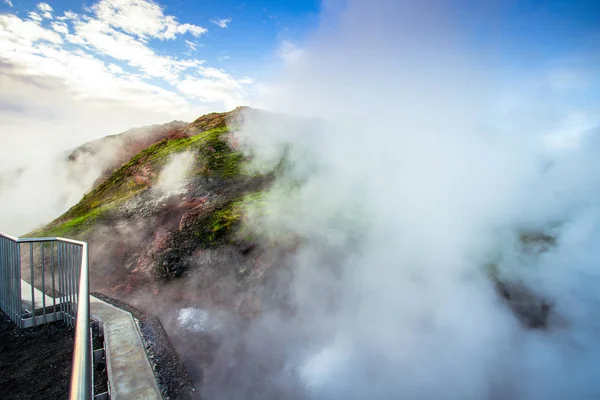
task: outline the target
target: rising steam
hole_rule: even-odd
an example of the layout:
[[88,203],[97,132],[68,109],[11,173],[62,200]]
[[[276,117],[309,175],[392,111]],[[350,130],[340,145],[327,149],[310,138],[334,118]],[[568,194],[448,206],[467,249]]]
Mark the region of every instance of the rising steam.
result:
[[165,192],[169,192],[178,188],[188,177],[193,168],[195,161],[194,153],[189,152],[182,153],[179,153],[172,157],[161,171],[157,183],[157,188]]
[[[600,396],[600,382],[593,377],[600,355],[598,318],[600,277],[597,243],[600,238],[598,159],[598,130],[586,114],[584,124],[573,124],[573,108],[556,109],[535,92],[516,93],[517,82],[499,84],[495,79],[505,71],[474,55],[461,38],[470,32],[460,28],[444,2],[368,2],[356,0],[346,4],[326,3],[322,27],[315,33],[304,52],[265,102],[278,111],[327,119],[327,130],[297,134],[260,118],[248,119],[241,134],[250,152],[270,158],[287,146],[288,168],[266,198],[272,212],[251,214],[249,225],[264,234],[300,236],[302,245],[288,261],[293,267],[292,294],[293,314],[266,313],[242,333],[231,331],[205,381],[204,393],[207,399],[287,398],[342,399],[546,399],[589,398]],[[541,331],[525,328],[498,294],[486,266],[494,262],[501,280],[519,282],[554,305],[547,329]],[[272,366],[258,384],[251,384],[257,365],[230,365],[236,378],[219,380],[233,356],[230,349],[242,344],[262,362]],[[517,239],[520,231],[544,231],[557,237],[557,247],[541,255],[521,253]]]

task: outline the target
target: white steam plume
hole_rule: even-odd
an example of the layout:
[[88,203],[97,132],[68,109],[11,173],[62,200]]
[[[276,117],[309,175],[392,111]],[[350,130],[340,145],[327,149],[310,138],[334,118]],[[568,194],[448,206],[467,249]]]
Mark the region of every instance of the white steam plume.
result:
[[[274,234],[291,233],[306,238],[294,258],[293,302],[295,316],[283,323],[277,315],[266,314],[242,340],[266,357],[279,352],[288,360],[284,368],[264,380],[272,387],[297,378],[312,399],[546,399],[591,398],[600,396],[600,382],[592,376],[600,360],[599,321],[600,254],[595,244],[600,239],[598,158],[599,140],[594,122],[574,126],[569,146],[555,146],[562,124],[572,120],[573,110],[557,92],[554,99],[531,92],[507,103],[517,82],[497,82],[503,70],[476,58],[463,42],[463,34],[447,2],[353,1],[327,4],[322,26],[306,47],[302,57],[266,102],[275,110],[329,119],[325,132],[286,136],[286,129],[277,129],[259,118],[249,120],[242,135],[253,152],[271,157],[278,144],[289,144],[290,168],[266,201],[278,211],[252,217],[250,225]],[[546,331],[526,329],[497,293],[484,264],[496,262],[502,279],[520,281],[535,294],[555,304]],[[519,230],[545,230],[557,236],[558,246],[537,258],[518,253]],[[211,399],[251,398],[244,380],[238,386],[211,381],[211,370],[204,395]],[[285,177],[303,183],[295,190],[286,186]]]
[[174,115],[140,108],[130,104],[105,102],[92,99],[77,99],[61,80],[45,76],[25,78],[19,75],[17,66],[0,62],[0,210],[0,231],[15,235],[22,235],[55,219],[79,201],[85,192],[90,189],[106,165],[110,164],[119,149],[107,147],[93,157],[85,157],[84,162],[67,162],[66,159],[73,149],[89,141],[111,134],[122,132],[134,126],[143,126],[155,123],[163,123],[174,119],[191,118],[197,115]]
[[161,171],[158,180],[157,187],[164,192],[170,192],[178,188],[188,177],[195,163],[195,157],[193,153],[189,152],[182,153],[178,153],[172,157]]

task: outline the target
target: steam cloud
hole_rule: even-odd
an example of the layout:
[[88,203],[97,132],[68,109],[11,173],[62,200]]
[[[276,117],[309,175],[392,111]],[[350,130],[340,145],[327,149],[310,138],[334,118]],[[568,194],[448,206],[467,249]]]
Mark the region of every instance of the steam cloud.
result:
[[[473,51],[463,39],[469,32],[457,24],[456,11],[445,2],[355,1],[344,3],[326,2],[321,25],[289,72],[264,101],[274,110],[328,119],[327,130],[296,134],[259,118],[248,121],[241,135],[251,151],[269,161],[288,144],[290,167],[266,200],[277,212],[253,215],[248,225],[277,237],[289,233],[306,239],[293,257],[292,316],[267,312],[242,334],[232,331],[205,378],[204,396],[209,399],[293,398],[290,392],[317,399],[550,399],[600,397],[600,382],[593,376],[600,361],[599,278],[598,261],[599,219],[598,130],[585,113],[576,115],[561,91],[546,98],[548,82],[536,83],[544,89],[515,89],[532,86],[498,79],[507,71],[492,64],[492,54]],[[522,283],[538,296],[550,300],[554,306],[547,330],[525,329],[496,291],[484,265],[495,262],[502,280]],[[542,255],[519,251],[518,231],[544,231],[557,237],[557,247]],[[241,342],[265,364],[279,365],[258,379],[252,372],[259,367],[232,363],[232,349]],[[228,364],[236,378],[219,381]],[[288,180],[301,185],[289,191]]]
[[0,207],[3,211],[0,215],[0,230],[13,235],[23,235],[49,222],[66,211],[80,200],[84,193],[89,190],[104,168],[115,158],[116,148],[107,148],[92,157],[87,157],[76,162],[67,162],[66,159],[72,150],[84,143],[111,134],[122,132],[134,126],[145,126],[154,123],[162,123],[183,117],[190,119],[196,115],[175,115],[155,110],[145,110],[129,104],[75,98],[62,81],[51,77],[24,77],[20,75],[17,67],[0,61],[0,96],[2,100],[0,107]]
[[191,152],[183,152],[185,153],[180,153],[171,158],[162,170],[159,176],[157,188],[165,192],[169,192],[176,189],[185,181],[192,169],[195,161],[194,156]]

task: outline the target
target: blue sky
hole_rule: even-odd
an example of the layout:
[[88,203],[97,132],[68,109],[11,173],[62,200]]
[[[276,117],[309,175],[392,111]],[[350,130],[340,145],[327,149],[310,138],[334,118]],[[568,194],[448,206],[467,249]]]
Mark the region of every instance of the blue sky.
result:
[[[112,129],[173,119],[189,120],[205,112],[227,110],[241,104],[252,104],[272,82],[273,78],[304,53],[307,41],[318,29],[323,6],[319,0],[254,1],[231,0],[71,0],[0,0],[0,55],[8,81],[1,88],[0,116],[14,123],[7,130],[23,125],[20,116],[47,115],[56,121],[67,114],[67,107],[83,108],[80,115],[113,114],[119,107],[118,117]],[[600,2],[592,0],[502,1],[479,2],[467,0],[446,1],[430,0],[443,6],[461,30],[465,44],[483,59],[501,66],[508,77],[533,75],[551,69],[561,83],[575,85],[585,79],[587,88],[597,84],[598,74],[588,67],[600,63]],[[401,7],[389,7],[390,0],[368,0],[374,9],[388,3],[388,8],[400,12]],[[327,3],[343,5],[345,1],[368,1],[364,0],[327,0]],[[34,80],[41,80],[54,91],[43,89]],[[590,95],[589,89],[585,94],[576,94],[585,101]],[[356,20],[358,35],[365,26]],[[365,18],[364,24],[378,24]]]
[[[247,103],[258,96],[268,78],[276,74],[301,51],[299,47],[305,37],[317,25],[320,3],[314,0],[290,1],[207,1],[97,0],[82,2],[73,0],[49,2],[0,0],[0,27],[5,34],[0,41],[0,58],[10,66],[13,74],[33,78],[45,77],[61,86],[75,98],[86,98],[101,102],[111,101],[126,102],[137,108],[144,105],[155,111],[152,123],[159,117],[187,119],[207,111],[222,111]],[[7,104],[5,108],[22,108],[15,104]]]
[[[155,3],[162,7],[165,14],[175,16],[180,23],[188,23],[205,27],[208,31],[200,37],[186,37],[181,40],[164,41],[154,40],[149,43],[158,51],[170,54],[183,54],[191,50],[185,41],[193,42],[198,56],[210,63],[239,75],[250,75],[257,79],[263,78],[275,68],[278,60],[277,52],[283,42],[295,43],[301,41],[307,33],[316,26],[320,4],[319,0],[260,1],[217,0],[163,0]],[[50,0],[46,3],[53,7],[53,14],[59,15],[67,11],[85,14],[86,9],[99,1],[86,1],[68,0],[54,1]],[[0,11],[26,16],[28,12],[35,10],[39,1],[26,0],[20,1],[14,0],[11,8],[6,2],[0,3]],[[227,28],[221,28],[212,21],[225,20]]]

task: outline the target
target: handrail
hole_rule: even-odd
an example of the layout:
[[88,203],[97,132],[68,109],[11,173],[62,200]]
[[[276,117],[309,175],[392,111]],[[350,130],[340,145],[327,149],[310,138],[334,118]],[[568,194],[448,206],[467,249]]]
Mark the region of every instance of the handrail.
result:
[[[75,336],[69,397],[70,400],[93,400],[92,351],[92,346],[90,326],[90,306],[89,283],[88,246],[86,242],[79,241],[58,237],[30,238],[18,238],[0,232],[0,237],[3,237],[15,243],[31,243],[60,242],[74,245],[81,246],[81,264],[79,274],[79,287],[77,301],[77,308],[75,316]],[[21,269],[21,263],[19,258],[18,263],[18,268]],[[31,285],[33,294],[33,287],[34,283],[32,280]]]
[[92,347],[90,327],[90,307],[88,253],[87,243],[82,243],[82,262],[80,272],[78,300],[75,333],[75,342],[73,356],[71,382],[69,400],[92,400],[93,394],[92,355]]

